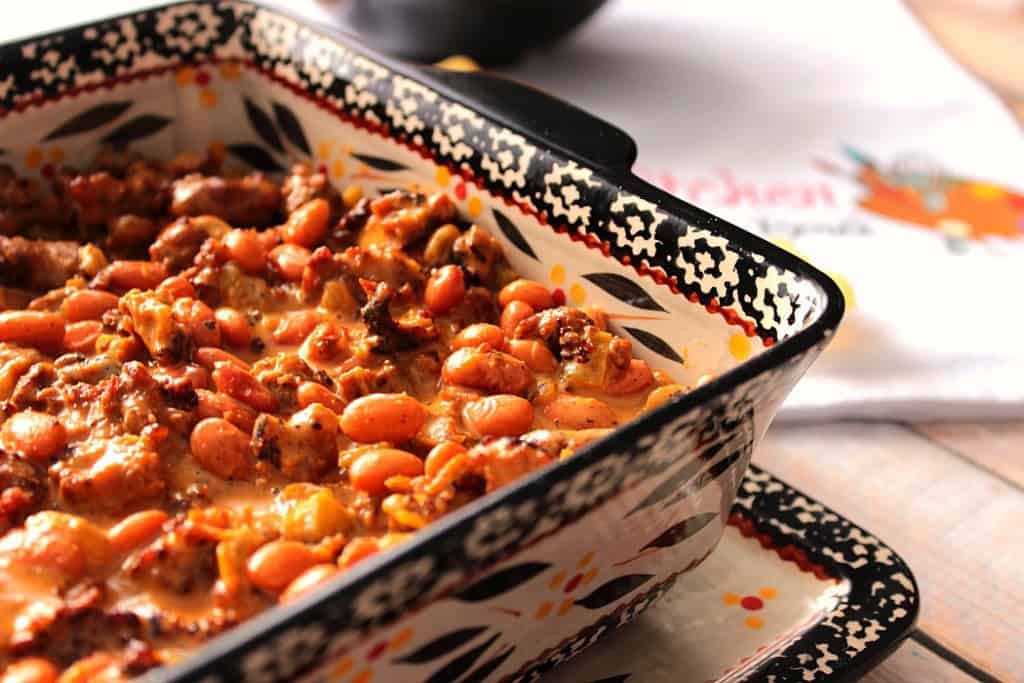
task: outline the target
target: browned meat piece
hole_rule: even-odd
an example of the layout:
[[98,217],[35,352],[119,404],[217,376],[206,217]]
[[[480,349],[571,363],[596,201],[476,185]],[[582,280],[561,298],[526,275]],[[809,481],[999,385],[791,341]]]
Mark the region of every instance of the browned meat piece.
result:
[[63,666],[69,666],[78,660],[98,652],[117,652],[143,635],[143,625],[139,617],[131,613],[106,611],[98,606],[102,592],[98,587],[93,586],[82,591],[83,595],[69,600],[53,613],[35,616],[12,636],[12,650],[20,655],[42,656]]
[[253,377],[271,392],[278,403],[280,410],[287,412],[295,409],[297,405],[295,394],[299,385],[307,381],[323,382],[327,379],[323,374],[313,370],[300,356],[294,353],[281,353],[262,359],[253,365],[251,373]]
[[20,524],[26,517],[42,507],[47,502],[48,490],[44,472],[29,462],[0,449],[0,536],[12,527]]
[[533,375],[524,362],[506,353],[491,349],[465,347],[455,351],[446,359],[442,371],[442,378],[445,383],[481,390],[488,393],[523,394],[532,383]]
[[42,226],[57,229],[67,225],[68,221],[61,209],[55,197],[44,192],[38,183],[33,180],[19,178],[9,165],[0,165],[0,235],[26,234],[31,227]]
[[445,314],[445,318],[456,332],[474,323],[489,323],[496,324],[500,316],[500,309],[494,294],[486,288],[476,286],[468,289],[462,299],[455,307]]
[[560,356],[562,360],[573,360],[586,363],[594,349],[594,335],[599,331],[590,317],[580,309],[563,306],[542,311],[520,322],[513,333],[516,339],[539,338],[543,340],[556,356]]
[[372,246],[365,248],[353,247],[337,256],[339,262],[358,278],[386,283],[396,291],[406,284],[419,283],[423,278],[419,263],[400,250],[388,247]]
[[381,282],[360,312],[370,334],[369,344],[376,353],[389,353],[413,349],[437,337],[437,331],[430,316],[423,309],[411,308],[398,318],[393,317],[390,308],[394,293],[387,283]]
[[77,509],[90,509],[122,514],[133,507],[161,496],[166,486],[160,458],[149,439],[133,435],[123,435],[108,439],[100,439],[80,443],[71,457],[50,467],[51,478],[55,480],[61,503]]
[[520,440],[544,451],[554,458],[559,458],[565,451],[575,451],[592,442],[605,436],[614,430],[607,428],[589,428],[576,430],[537,430],[521,435]]
[[371,215],[370,206],[371,202],[370,198],[362,198],[347,212],[337,221],[329,231],[326,241],[327,246],[334,251],[340,251],[351,246],[355,243],[358,234],[366,224]]
[[0,236],[0,284],[38,291],[51,289],[63,286],[67,280],[78,273],[79,263],[79,243],[67,241],[29,240],[19,236],[11,237]]
[[134,579],[145,582],[152,582],[159,586],[180,594],[196,594],[208,592],[212,588],[217,576],[216,546],[220,538],[220,530],[178,518],[174,528],[160,536],[125,566],[125,573]]
[[473,225],[466,232],[456,239],[452,248],[452,255],[455,262],[461,265],[465,271],[479,283],[496,288],[513,279],[514,275],[505,258],[500,243],[485,230]]
[[272,463],[287,477],[294,481],[318,481],[337,467],[339,426],[336,414],[319,404],[314,404],[294,414],[286,421],[272,415],[261,414],[254,427],[252,445],[259,459]]
[[8,399],[12,407],[22,410],[29,408],[37,408],[47,412],[59,409],[61,402],[61,397],[59,392],[53,385],[57,378],[57,374],[52,363],[45,360],[34,364],[21,375]]
[[485,479],[487,492],[495,490],[555,460],[551,455],[519,438],[503,437],[496,439],[491,439],[475,446],[468,453],[472,471]]
[[37,351],[5,343],[0,343],[0,401],[9,400],[16,388],[22,376],[35,364],[45,360],[44,356]]
[[293,165],[289,175],[285,177],[281,190],[284,212],[288,215],[313,199],[321,198],[326,200],[330,207],[330,223],[337,221],[342,214],[343,208],[341,197],[324,173],[315,171],[307,164],[302,163]]
[[156,240],[149,248],[149,255],[151,260],[163,264],[169,272],[177,272],[191,266],[201,247],[208,237],[207,232],[200,228],[199,224],[190,217],[182,217],[165,227],[159,234]]
[[26,308],[33,298],[31,292],[23,289],[0,286],[0,311],[9,310],[18,310]]
[[336,381],[338,388],[337,392],[346,402],[350,402],[362,396],[373,393],[402,393],[406,388],[397,367],[388,360],[376,367],[366,367],[358,366],[346,370],[339,375]]
[[429,231],[456,218],[456,208],[446,194],[438,193],[428,197],[422,194],[402,191],[396,191],[373,200],[370,204],[371,215],[366,223],[359,241],[360,246],[381,245],[388,245],[400,248],[416,242]]
[[153,357],[165,363],[177,362],[186,358],[191,348],[191,341],[183,325],[176,321],[172,311],[172,307],[160,299],[154,290],[132,291],[122,297],[119,303],[119,309],[124,316],[121,320],[121,325],[127,330],[136,334]]
[[235,227],[265,226],[274,222],[280,213],[281,198],[278,186],[259,172],[239,178],[209,177],[198,174],[191,174],[173,182],[173,192],[170,211],[174,216],[185,216],[215,215]]
[[158,167],[141,162],[130,163],[121,175],[105,171],[80,173],[64,170],[54,179],[54,186],[58,197],[70,207],[80,234],[89,234],[99,227],[109,229],[122,215],[129,214],[145,218],[154,218],[165,214],[169,199],[169,176]]

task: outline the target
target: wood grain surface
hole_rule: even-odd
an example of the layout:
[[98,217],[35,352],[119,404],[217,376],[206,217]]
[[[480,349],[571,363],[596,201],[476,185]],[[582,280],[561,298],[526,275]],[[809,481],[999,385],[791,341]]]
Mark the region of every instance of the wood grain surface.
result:
[[942,680],[915,668],[932,665],[903,651],[924,648],[971,680],[1024,681],[1024,534],[1019,530],[1024,519],[1024,490],[1018,477],[1024,442],[1024,423],[981,425],[907,425],[891,423],[852,422],[772,428],[753,460],[881,537],[908,561],[918,580],[922,594],[919,640],[909,643],[871,674],[867,680],[918,681]]

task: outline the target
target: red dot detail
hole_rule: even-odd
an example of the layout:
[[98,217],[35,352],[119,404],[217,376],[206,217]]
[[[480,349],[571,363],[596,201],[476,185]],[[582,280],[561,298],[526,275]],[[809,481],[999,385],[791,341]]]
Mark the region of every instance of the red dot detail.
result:
[[204,71],[200,71],[196,74],[195,79],[196,83],[200,86],[205,86],[209,84],[211,79],[210,74]]
[[756,596],[744,596],[739,604],[746,610],[755,611],[762,609],[764,606],[763,600]]
[[562,288],[556,288],[552,293],[552,298],[556,306],[563,306],[566,302],[566,295]]
[[326,175],[328,174],[328,170],[326,164],[322,163],[320,163],[317,167],[317,171],[321,174]]
[[458,200],[465,200],[467,195],[467,188],[465,182],[459,182],[454,189],[454,193]]
[[368,660],[372,661],[376,659],[382,655],[387,649],[388,645],[387,641],[382,641],[378,643],[368,652],[367,657]]
[[582,574],[577,574],[567,583],[564,589],[564,593],[570,593],[577,588],[579,584],[582,579]]
[[43,166],[40,171],[42,176],[47,178],[51,178],[54,176],[55,170],[53,165],[48,163]]

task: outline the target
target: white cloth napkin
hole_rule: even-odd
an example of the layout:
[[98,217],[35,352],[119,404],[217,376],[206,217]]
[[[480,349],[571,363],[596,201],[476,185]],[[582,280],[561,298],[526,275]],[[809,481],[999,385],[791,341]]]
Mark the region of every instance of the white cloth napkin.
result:
[[684,198],[800,253],[837,279],[849,294],[848,314],[837,338],[784,405],[781,420],[842,417],[904,419],[1004,418],[1024,415],[1024,306],[1019,297],[1024,269],[1024,133],[994,95],[943,51],[901,3],[654,1],[613,3],[570,39],[534,56],[507,73],[576,103],[623,127],[639,145],[638,172]]

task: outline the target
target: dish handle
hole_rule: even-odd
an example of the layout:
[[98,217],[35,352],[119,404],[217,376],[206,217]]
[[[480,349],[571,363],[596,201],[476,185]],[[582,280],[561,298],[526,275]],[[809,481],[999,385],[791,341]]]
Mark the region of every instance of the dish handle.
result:
[[625,131],[571,104],[528,85],[497,75],[480,71],[455,71],[434,66],[414,65],[417,75],[451,98],[462,101],[469,107],[528,137],[538,138],[546,145],[557,148],[568,156],[577,158],[585,164],[615,171],[628,171],[635,161],[637,154],[636,143]]

